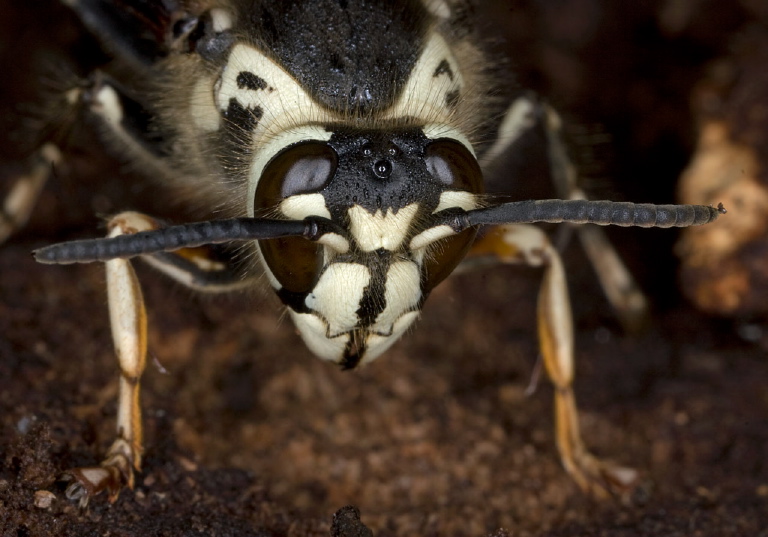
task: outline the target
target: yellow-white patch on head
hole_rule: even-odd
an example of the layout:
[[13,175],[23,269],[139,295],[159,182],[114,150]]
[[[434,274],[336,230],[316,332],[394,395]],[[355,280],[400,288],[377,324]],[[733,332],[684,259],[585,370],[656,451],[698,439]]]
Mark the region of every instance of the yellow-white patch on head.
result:
[[349,340],[349,334],[343,334],[333,338],[327,338],[327,326],[323,320],[314,314],[310,313],[299,313],[289,308],[288,311],[302,338],[306,345],[314,354],[322,359],[337,362],[342,358],[347,344]]
[[449,208],[460,208],[466,211],[472,210],[477,208],[477,196],[471,192],[463,191],[445,191],[441,193],[438,205],[434,211],[436,213]]
[[456,234],[455,230],[448,225],[441,225],[428,228],[414,237],[410,242],[409,247],[412,251],[419,251],[431,244],[437,241]]
[[414,217],[418,209],[418,204],[414,203],[406,206],[395,212],[390,208],[385,212],[378,210],[373,214],[362,207],[355,205],[348,210],[350,225],[350,233],[362,251],[367,252],[383,249],[393,251],[399,248],[409,231]]
[[326,269],[315,286],[305,299],[305,305],[313,311],[318,313],[327,323],[327,337],[333,337],[351,330],[357,326],[359,320],[357,314],[365,290],[371,280],[371,274],[368,268],[356,263],[343,263],[339,262],[330,264]]
[[193,122],[202,132],[216,132],[221,126],[221,116],[215,102],[211,88],[212,80],[202,77],[196,81],[192,91],[189,111]]
[[297,220],[302,220],[309,216],[319,216],[330,219],[331,215],[326,205],[324,196],[319,193],[310,193],[308,194],[302,194],[294,195],[284,199],[280,204],[279,208],[281,213],[290,219]]
[[367,350],[360,365],[368,364],[389,349],[405,332],[419,316],[419,311],[408,311],[399,317],[393,324],[391,333],[387,335],[380,335],[372,332],[366,339]]
[[233,99],[243,108],[254,112],[258,119],[253,131],[254,140],[260,140],[266,136],[274,136],[291,127],[303,123],[328,121],[331,117],[321,109],[298,82],[285,70],[254,47],[238,43],[231,51],[215,92],[216,103],[222,114],[226,113]]
[[[478,208],[477,195],[464,191],[445,191],[441,193],[438,205],[433,212],[433,214],[446,209],[458,208],[468,211]],[[456,232],[448,225],[441,225],[426,229],[412,238],[409,244],[409,248],[413,251],[417,252],[433,243],[456,234]]]
[[463,86],[463,79],[456,60],[444,38],[439,33],[433,33],[427,42],[418,61],[414,67],[400,96],[393,107],[384,114],[386,118],[416,117],[439,123],[452,124],[453,105],[458,97]]
[[376,319],[372,329],[376,333],[386,335],[392,332],[394,323],[405,313],[416,308],[421,298],[421,276],[420,267],[412,261],[403,261],[392,263],[387,273],[384,297],[386,306]]
[[[280,212],[286,217],[293,220],[302,220],[311,216],[318,216],[331,219],[331,215],[326,205],[324,196],[319,193],[312,193],[308,194],[300,194],[288,197],[281,202],[279,206]],[[336,253],[346,253],[349,249],[349,241],[337,233],[327,233],[317,240],[317,243],[327,246]]]

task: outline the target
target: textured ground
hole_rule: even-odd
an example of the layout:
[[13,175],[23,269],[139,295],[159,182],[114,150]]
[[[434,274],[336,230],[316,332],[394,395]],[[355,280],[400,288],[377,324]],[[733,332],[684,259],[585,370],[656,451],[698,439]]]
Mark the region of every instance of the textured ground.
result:
[[[64,183],[47,190],[33,225],[0,250],[0,536],[93,535],[142,536],[211,535],[329,535],[333,512],[354,503],[374,535],[545,535],[549,536],[768,535],[768,367],[761,319],[717,320],[696,312],[679,297],[672,246],[675,232],[621,230],[610,233],[654,301],[655,315],[647,334],[628,338],[618,327],[579,249],[566,251],[577,330],[577,391],[586,441],[595,452],[642,470],[644,482],[631,505],[585,499],[560,467],[553,443],[551,386],[543,379],[532,396],[524,394],[537,359],[533,317],[538,272],[498,268],[450,279],[435,291],[416,330],[372,366],[359,372],[343,372],[310,356],[270,295],[210,300],[195,296],[141,266],[140,272],[150,313],[152,361],[144,378],[146,441],[145,467],[133,492],[124,492],[114,506],[99,498],[83,513],[64,499],[55,476],[72,465],[93,464],[110,442],[115,411],[116,365],[112,355],[102,271],[97,266],[46,267],[35,264],[28,252],[55,237],[92,234],[94,212],[108,212],[124,185],[80,190]],[[726,54],[733,34],[750,25],[760,31],[760,5],[742,1],[723,11],[716,3],[649,2],[635,8],[586,0],[555,3],[500,2],[491,19],[504,28],[524,82],[551,95],[575,119],[585,140],[583,160],[597,193],[619,199],[668,202],[695,139],[688,98],[712,60]],[[364,535],[347,510],[334,525],[334,535]],[[62,179],[97,166],[75,157]],[[71,223],[62,231],[55,228],[54,215]]]

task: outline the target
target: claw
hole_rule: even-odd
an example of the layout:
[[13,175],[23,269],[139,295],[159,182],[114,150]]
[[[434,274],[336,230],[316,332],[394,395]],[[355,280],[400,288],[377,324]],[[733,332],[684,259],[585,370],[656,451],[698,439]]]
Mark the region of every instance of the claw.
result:
[[70,469],[62,477],[62,481],[71,481],[65,491],[66,499],[77,501],[81,509],[86,508],[91,498],[107,489],[110,502],[115,502],[123,485],[122,475],[118,469],[112,466],[98,466]]
[[582,489],[594,497],[599,499],[618,498],[626,502],[639,483],[639,472],[635,469],[616,465],[612,463],[600,460],[584,452],[572,466],[565,468]]
[[132,451],[124,440],[118,439],[110,448],[106,458],[99,466],[76,468],[67,471],[61,476],[61,481],[70,482],[65,491],[66,499],[77,501],[81,509],[86,508],[91,498],[106,490],[109,496],[110,503],[114,503],[118,498],[120,492],[123,486],[133,490],[134,482],[134,468],[139,469],[139,456],[132,455]]

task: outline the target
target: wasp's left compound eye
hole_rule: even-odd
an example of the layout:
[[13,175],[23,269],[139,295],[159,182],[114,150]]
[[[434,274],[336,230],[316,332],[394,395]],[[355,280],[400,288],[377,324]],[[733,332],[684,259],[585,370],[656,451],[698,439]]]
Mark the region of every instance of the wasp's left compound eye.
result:
[[483,188],[483,178],[478,162],[468,149],[458,142],[450,139],[439,139],[429,145],[425,153],[425,163],[430,174],[446,188],[452,190],[461,190],[476,194],[481,193]]
[[[477,161],[470,151],[459,142],[448,139],[439,139],[429,145],[425,152],[425,163],[432,178],[440,183],[445,190],[467,192],[471,194],[480,194],[484,191],[482,173]],[[430,255],[425,262],[425,288],[429,291],[450,274],[467,253],[477,233],[476,228],[470,228],[456,235],[444,239],[434,246]]]
[[[334,177],[338,164],[338,158],[335,151],[323,142],[309,141],[290,146],[275,156],[266,166],[259,181],[255,197],[255,215],[268,215],[278,207],[283,200],[292,196],[315,193],[323,189]],[[320,273],[322,265],[322,249],[316,244],[302,238],[288,237],[259,242],[264,259],[275,277],[281,284],[284,290],[293,293],[305,293],[312,289]]]

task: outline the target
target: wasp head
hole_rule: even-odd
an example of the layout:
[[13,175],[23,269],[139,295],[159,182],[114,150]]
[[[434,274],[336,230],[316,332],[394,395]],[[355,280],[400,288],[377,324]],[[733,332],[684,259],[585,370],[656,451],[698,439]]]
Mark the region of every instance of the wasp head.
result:
[[297,237],[260,241],[260,251],[272,283],[293,318],[310,350],[349,369],[373,359],[392,345],[414,321],[431,289],[447,276],[464,256],[475,236],[472,229],[450,237],[430,225],[434,214],[449,208],[473,209],[482,187],[481,171],[469,147],[456,138],[438,137],[439,128],[421,127],[374,130],[359,130],[331,125],[316,131],[320,136],[293,143],[275,155],[265,166],[253,199],[255,215],[299,220],[313,215],[328,218],[347,231],[346,236],[336,236],[319,244]]

